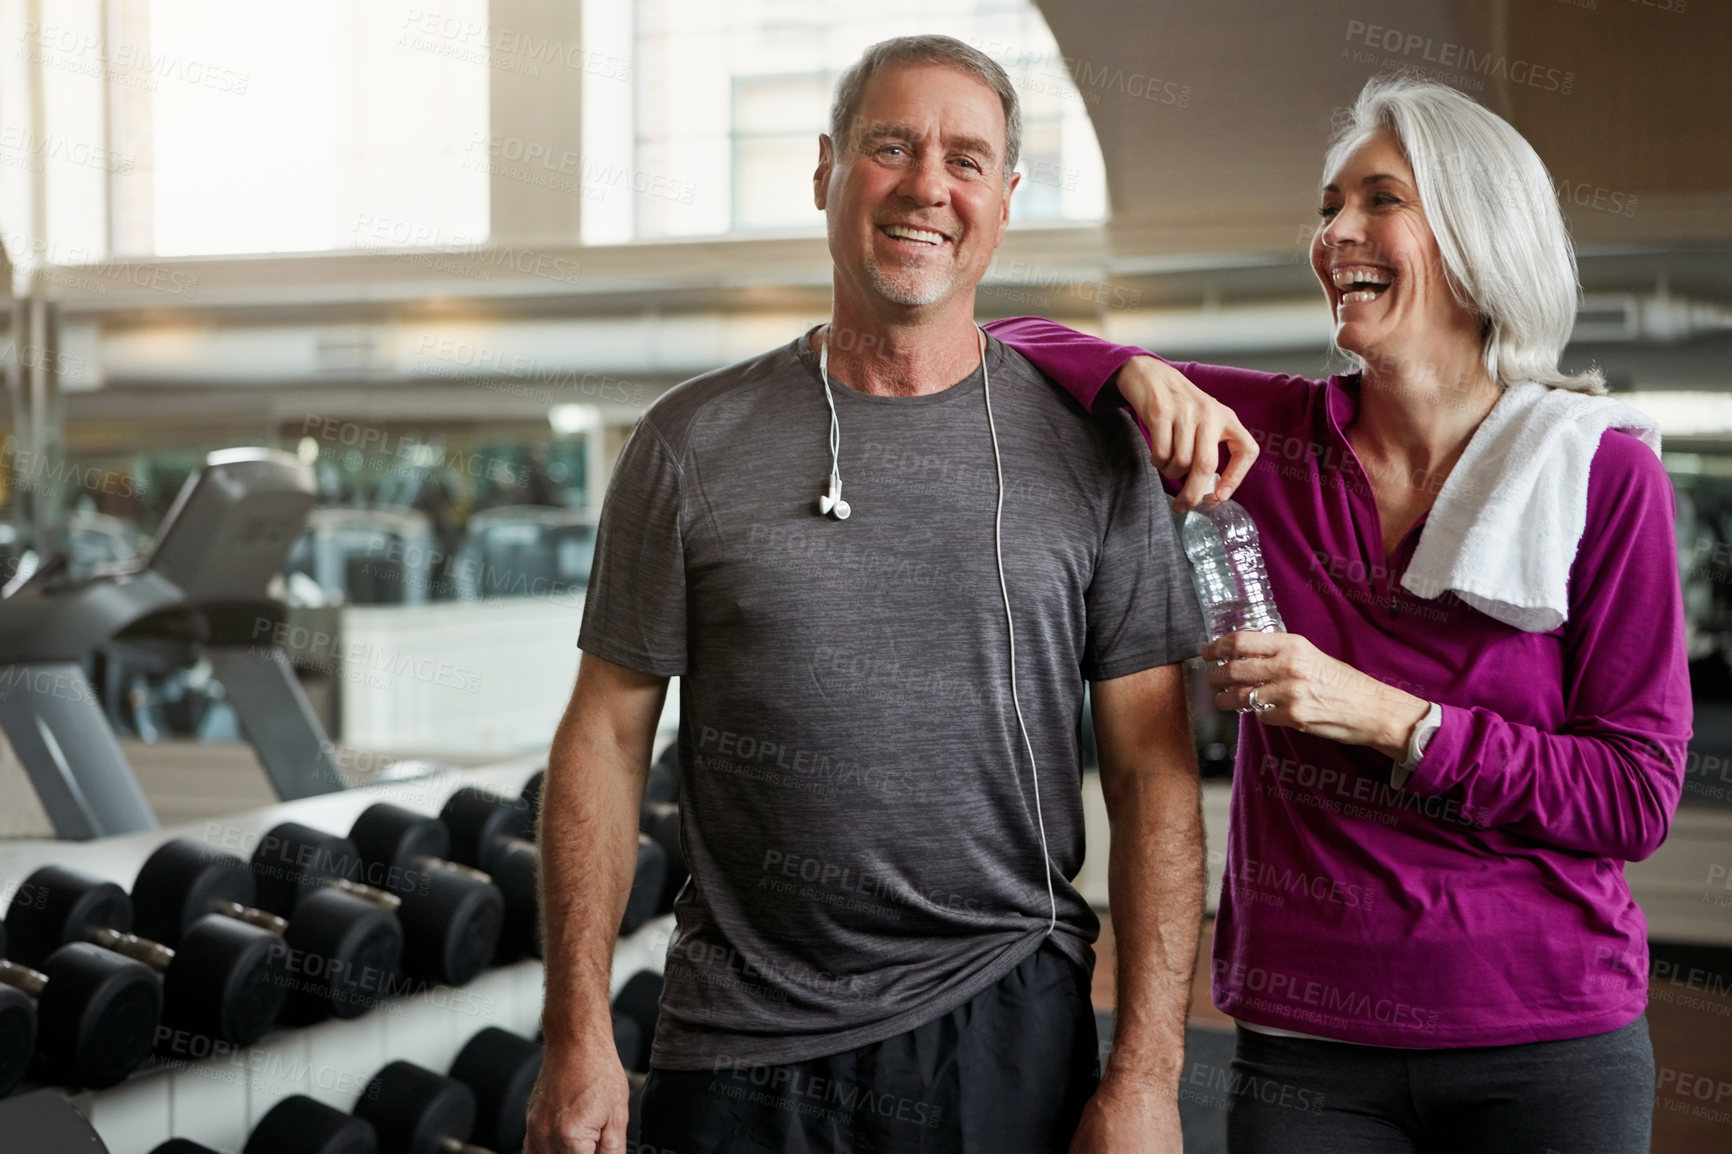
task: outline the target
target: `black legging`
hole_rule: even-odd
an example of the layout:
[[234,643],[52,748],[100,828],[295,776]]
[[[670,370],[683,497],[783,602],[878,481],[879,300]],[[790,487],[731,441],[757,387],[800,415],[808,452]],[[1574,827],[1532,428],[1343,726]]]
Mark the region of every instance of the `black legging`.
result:
[[1648,1154],[1655,1089],[1655,1065],[1645,1017],[1621,1028],[1577,1039],[1462,1049],[1397,1049],[1267,1035],[1239,1027],[1228,1120],[1230,1154],[1565,1154]]

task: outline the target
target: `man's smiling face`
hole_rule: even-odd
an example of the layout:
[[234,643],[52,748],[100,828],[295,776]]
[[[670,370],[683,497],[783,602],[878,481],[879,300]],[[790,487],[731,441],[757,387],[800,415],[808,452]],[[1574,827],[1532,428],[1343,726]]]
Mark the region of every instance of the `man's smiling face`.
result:
[[1008,225],[1010,190],[1003,171],[1006,125],[1002,102],[990,87],[965,71],[941,65],[896,65],[871,77],[862,93],[849,142],[822,141],[820,163],[814,178],[817,206],[826,212],[829,247],[840,277],[864,300],[911,309],[942,303],[973,290],[984,275]]

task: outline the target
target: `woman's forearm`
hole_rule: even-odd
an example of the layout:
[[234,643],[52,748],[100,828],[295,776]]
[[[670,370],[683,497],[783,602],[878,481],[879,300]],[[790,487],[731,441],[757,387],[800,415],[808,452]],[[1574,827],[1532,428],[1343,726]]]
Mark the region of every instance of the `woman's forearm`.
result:
[[1686,739],[1681,735],[1618,733],[1553,733],[1507,721],[1486,708],[1460,709],[1445,705],[1443,724],[1404,789],[1425,796],[1448,794],[1461,799],[1463,816],[1482,827],[1504,827],[1562,849],[1625,861],[1639,861],[1651,855],[1665,839],[1682,790]]
[[1197,379],[1138,348],[1107,342],[1037,318],[1016,318],[988,324],[991,332],[1020,353],[1072,395],[1086,409],[1100,415],[1127,404],[1133,411],[1150,447],[1150,461],[1168,481],[1180,485],[1174,509],[1187,510],[1211,492],[1225,500],[1245,478],[1259,451],[1255,440],[1231,405],[1217,398],[1206,382],[1210,377],[1238,372],[1189,365]]
[[1023,355],[1046,375],[1064,388],[1087,410],[1098,413],[1110,412],[1122,405],[1123,401],[1111,384],[1120,367],[1135,356],[1148,355],[1144,349],[1111,343],[1042,318],[1018,317],[988,322],[983,327],[993,336]]

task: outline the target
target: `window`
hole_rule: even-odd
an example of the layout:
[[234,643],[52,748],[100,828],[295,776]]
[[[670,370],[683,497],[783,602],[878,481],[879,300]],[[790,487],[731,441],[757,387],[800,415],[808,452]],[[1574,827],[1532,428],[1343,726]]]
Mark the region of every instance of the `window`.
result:
[[912,32],[947,34],[972,44],[1004,64],[1018,88],[1025,122],[1020,185],[1011,205],[1014,221],[1099,220],[1105,213],[1104,169],[1085,107],[1041,15],[1028,0],[923,3],[918,0],[885,0],[869,7],[837,0],[761,0],[719,4],[704,0],[593,0],[585,6],[586,45],[633,59],[629,85],[607,77],[585,77],[585,173],[598,170],[633,174],[585,201],[583,232],[586,243],[772,231],[817,233],[823,218],[812,204],[810,182],[835,80],[871,42]]
[[[488,177],[471,146],[488,132],[487,0],[444,0],[435,19],[411,7],[313,0],[286,7],[198,0],[42,0],[42,19],[31,27],[18,0],[0,0],[8,73],[0,82],[0,180],[0,214],[14,222],[39,195],[45,217],[28,232],[52,263],[82,263],[129,256],[249,253],[481,243],[488,232]],[[42,75],[41,130],[30,127],[30,73]],[[32,167],[42,168],[40,194],[27,187]]]

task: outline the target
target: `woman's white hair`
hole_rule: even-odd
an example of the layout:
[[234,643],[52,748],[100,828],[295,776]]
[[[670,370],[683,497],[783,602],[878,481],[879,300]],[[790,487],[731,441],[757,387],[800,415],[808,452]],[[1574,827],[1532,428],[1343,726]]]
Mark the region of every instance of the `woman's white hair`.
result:
[[1414,173],[1422,208],[1440,249],[1450,287],[1458,301],[1481,318],[1484,364],[1499,387],[1530,381],[1588,393],[1604,393],[1604,377],[1596,368],[1576,375],[1560,372],[1557,361],[1571,334],[1579,298],[1577,266],[1554,186],[1538,154],[1509,123],[1467,96],[1443,84],[1397,74],[1372,78],[1341,122],[1325,160],[1325,182],[1379,127],[1393,130]]

